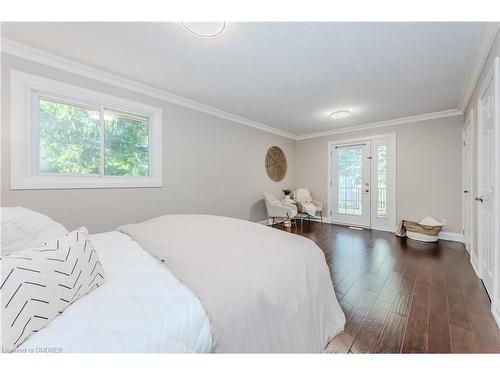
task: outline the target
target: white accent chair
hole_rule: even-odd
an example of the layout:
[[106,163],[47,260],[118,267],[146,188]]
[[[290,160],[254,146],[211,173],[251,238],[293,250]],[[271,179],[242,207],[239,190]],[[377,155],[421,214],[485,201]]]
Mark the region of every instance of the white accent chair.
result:
[[276,224],[275,223],[275,219],[285,219],[292,220],[297,214],[297,207],[293,204],[286,203],[282,202],[277,199],[270,193],[264,193],[264,198],[268,216],[266,224],[268,224],[270,219],[272,219],[272,225]]
[[319,201],[312,198],[310,191],[306,188],[297,188],[293,194],[293,198],[297,204],[298,211],[299,213],[307,215],[307,218],[315,217],[315,215],[319,213],[320,219],[323,224],[323,204]]

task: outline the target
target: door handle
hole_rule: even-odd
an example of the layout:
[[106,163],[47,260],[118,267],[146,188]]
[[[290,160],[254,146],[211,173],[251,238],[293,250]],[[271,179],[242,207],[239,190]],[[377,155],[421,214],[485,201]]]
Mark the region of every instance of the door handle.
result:
[[480,202],[483,203],[484,201],[483,196],[479,196],[475,198],[475,200]]
[[464,194],[468,194],[470,191],[468,190],[464,190]]
[[369,191],[369,189],[365,189],[365,193],[368,193]]

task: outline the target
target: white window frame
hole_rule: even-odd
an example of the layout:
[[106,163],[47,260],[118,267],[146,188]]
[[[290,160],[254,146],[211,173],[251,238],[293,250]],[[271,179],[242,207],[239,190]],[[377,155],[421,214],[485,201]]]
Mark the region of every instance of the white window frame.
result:
[[[162,187],[162,111],[158,108],[90,90],[42,77],[11,69],[10,78],[10,129],[11,177],[10,186],[12,190],[23,189],[61,189],[84,188],[117,188]],[[104,176],[101,165],[101,175],[73,175],[40,173],[38,168],[39,162],[39,132],[37,104],[38,96],[57,99],[70,103],[90,105],[94,107],[128,113],[149,118],[149,176]],[[101,154],[101,164],[103,159]]]

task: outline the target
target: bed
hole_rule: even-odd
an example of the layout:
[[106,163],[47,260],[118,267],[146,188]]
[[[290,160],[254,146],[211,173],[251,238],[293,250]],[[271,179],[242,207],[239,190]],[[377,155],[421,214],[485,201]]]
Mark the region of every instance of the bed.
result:
[[322,352],[330,340],[344,329],[345,317],[337,301],[323,253],[313,242],[305,238],[247,221],[215,216],[199,215],[167,215],[141,223],[124,226],[114,231],[92,235],[91,240],[105,270],[107,281],[67,308],[44,328],[31,336],[19,347],[20,351],[35,352],[52,350],[68,353],[110,352],[125,353],[207,353],[211,352],[264,353]]

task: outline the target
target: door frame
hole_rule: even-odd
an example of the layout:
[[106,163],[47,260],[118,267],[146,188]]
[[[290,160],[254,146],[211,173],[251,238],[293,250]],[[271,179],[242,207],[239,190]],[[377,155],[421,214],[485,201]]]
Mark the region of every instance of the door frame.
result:
[[[334,221],[331,213],[333,210],[332,189],[333,191],[332,180],[332,153],[335,146],[352,144],[386,138],[388,138],[393,151],[393,156],[389,161],[389,166],[393,171],[394,176],[388,176],[388,187],[393,193],[387,196],[387,204],[394,208],[388,228],[374,226],[370,217],[370,228],[376,230],[395,232],[397,219],[397,151],[396,132],[393,133],[388,133],[361,137],[342,139],[328,142],[327,149],[327,179],[326,183],[327,187],[327,221],[333,224],[347,225],[346,223],[336,222]],[[371,199],[373,198],[374,189],[370,186]],[[371,150],[372,156],[373,154],[373,150]],[[370,180],[370,185],[373,183]]]
[[[475,145],[475,124],[474,117],[475,111],[472,107],[464,123],[462,134],[463,145],[465,146],[465,140],[466,128],[470,126],[471,141],[470,146],[470,150],[472,161],[470,165],[471,169],[470,174],[471,186],[469,186],[469,192],[468,194],[471,200],[471,216],[472,221],[470,230],[468,234],[470,245],[469,250],[467,247],[466,235],[467,231],[465,227],[466,217],[466,196],[464,192],[462,195],[462,232],[464,243],[469,254],[471,263],[477,275],[478,273],[477,255],[472,248],[474,247],[476,233],[474,228],[477,221],[477,216],[475,215],[474,198],[476,190],[474,175],[474,157],[476,148]],[[466,182],[466,164],[465,147],[463,147],[462,154],[462,190],[463,192],[467,189]]]
[[[493,105],[495,109],[495,117],[494,121],[495,133],[494,143],[495,155],[495,174],[494,178],[495,186],[495,191],[493,207],[494,221],[497,228],[500,222],[500,201],[499,197],[500,183],[500,88],[500,78],[499,57],[496,57],[492,65],[488,70],[485,76],[477,97],[478,125],[478,134],[480,134],[482,127],[482,123],[481,98],[485,91],[490,81],[493,80],[495,93],[495,101]],[[491,311],[499,327],[500,327],[500,245],[500,230],[494,230],[494,247],[495,251],[493,263],[494,270],[493,281],[493,292],[491,298]],[[482,153],[480,146],[480,136],[477,137],[478,143],[478,183],[481,178]],[[482,277],[482,266],[483,262],[481,248],[479,244],[480,239],[478,235],[478,263],[479,277]],[[479,231],[479,219],[478,221],[478,233]],[[479,217],[479,210],[477,210],[478,214]]]

